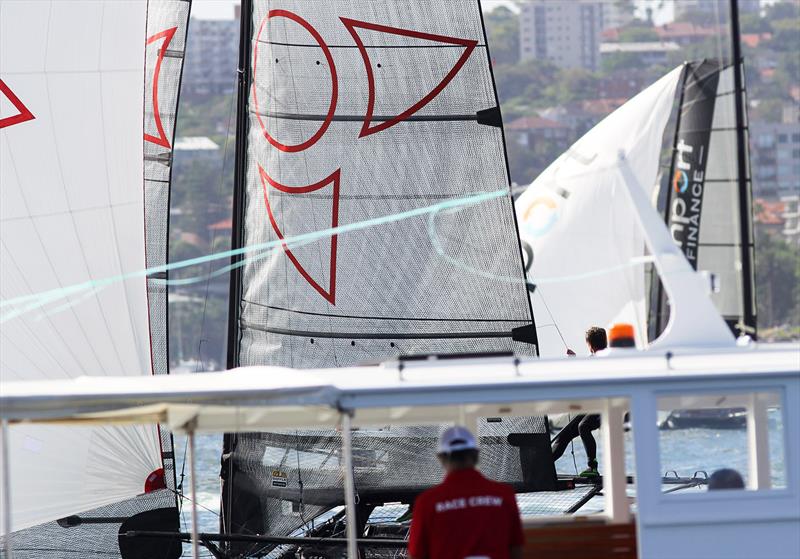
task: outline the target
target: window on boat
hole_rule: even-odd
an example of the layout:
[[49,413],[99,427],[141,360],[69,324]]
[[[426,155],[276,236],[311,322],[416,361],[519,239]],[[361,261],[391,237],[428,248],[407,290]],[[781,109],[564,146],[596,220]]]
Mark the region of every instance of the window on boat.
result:
[[676,492],[676,488],[701,490],[734,489],[740,476],[745,489],[786,488],[783,400],[780,392],[759,392],[752,393],[710,394],[702,393],[661,396],[658,400],[658,414],[660,461],[664,479],[663,492]]

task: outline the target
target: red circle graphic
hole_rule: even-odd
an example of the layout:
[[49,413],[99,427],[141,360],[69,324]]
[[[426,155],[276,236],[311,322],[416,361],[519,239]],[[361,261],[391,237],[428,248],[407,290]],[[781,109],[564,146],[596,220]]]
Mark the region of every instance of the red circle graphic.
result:
[[[338,80],[334,61],[329,48],[317,30],[307,21],[291,11],[279,9],[275,9],[268,12],[260,24],[253,53],[253,82],[252,86],[253,100],[257,118],[262,129],[264,136],[271,145],[284,152],[300,152],[312,146],[323,136],[333,119],[338,99]],[[322,49],[329,66],[331,77],[332,87],[330,104],[326,117],[317,132],[306,141],[299,144],[291,145],[283,144],[270,135],[260,114],[255,80],[258,57],[258,43],[265,26],[269,19],[274,17],[285,17],[297,23],[307,30]]]

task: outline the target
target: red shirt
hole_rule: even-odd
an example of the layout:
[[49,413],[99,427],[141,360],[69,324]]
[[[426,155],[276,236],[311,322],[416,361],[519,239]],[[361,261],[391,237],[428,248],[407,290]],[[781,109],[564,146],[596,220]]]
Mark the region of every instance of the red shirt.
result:
[[414,507],[409,539],[409,553],[416,559],[463,559],[471,557],[484,557],[492,559],[508,559],[511,546],[522,546],[524,542],[520,517],[513,488],[507,485],[490,480],[474,469],[463,469],[449,473],[441,484],[426,491],[417,497]]

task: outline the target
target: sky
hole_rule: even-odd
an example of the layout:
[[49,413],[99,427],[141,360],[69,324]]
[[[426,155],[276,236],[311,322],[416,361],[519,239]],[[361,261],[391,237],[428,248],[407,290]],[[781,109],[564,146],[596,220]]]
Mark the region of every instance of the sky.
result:
[[[232,19],[234,14],[233,6],[239,3],[239,0],[193,0],[192,5],[192,15],[200,19]],[[664,23],[672,20],[672,4],[671,0],[667,0],[663,2],[660,0],[635,0],[637,5],[637,15],[643,18],[646,5],[651,5],[655,10],[659,4],[663,4],[663,8],[654,12],[654,19],[656,24]],[[491,10],[499,6],[504,6],[515,9],[513,0],[482,0],[484,10]]]

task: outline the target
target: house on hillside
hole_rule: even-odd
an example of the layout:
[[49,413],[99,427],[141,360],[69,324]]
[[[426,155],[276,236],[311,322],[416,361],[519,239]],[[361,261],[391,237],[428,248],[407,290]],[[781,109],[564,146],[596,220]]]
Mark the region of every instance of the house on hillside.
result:
[[756,198],[753,205],[754,213],[754,221],[757,228],[777,235],[782,233],[784,228],[785,222],[783,215],[786,209],[786,205],[783,201],[777,200],[771,200],[764,198]]
[[781,201],[784,207],[781,216],[784,221],[784,226],[782,232],[787,241],[796,245],[800,246],[800,195],[796,194],[788,196],[782,196]]
[[526,116],[515,120],[505,127],[505,129],[510,139],[523,146],[530,146],[538,139],[543,139],[550,140],[558,145],[562,145],[566,150],[572,138],[571,130],[569,126],[560,122],[539,116]]
[[599,49],[601,61],[610,60],[616,57],[625,56],[635,60],[637,64],[642,66],[663,65],[668,63],[670,53],[676,52],[681,50],[680,44],[674,42],[649,41],[645,42],[605,42],[601,43]]

